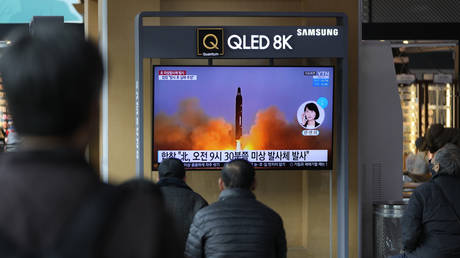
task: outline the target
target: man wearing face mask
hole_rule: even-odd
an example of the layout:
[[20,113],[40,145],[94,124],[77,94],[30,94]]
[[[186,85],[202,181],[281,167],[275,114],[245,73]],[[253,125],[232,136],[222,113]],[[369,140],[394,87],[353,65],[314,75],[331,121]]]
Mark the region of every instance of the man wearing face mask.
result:
[[435,175],[430,181],[418,187],[411,196],[408,206],[402,220],[402,240],[405,253],[394,257],[421,258],[427,257],[447,258],[460,257],[460,219],[458,215],[460,214],[460,195],[460,148],[453,144],[449,143],[437,151],[431,161],[431,169]]

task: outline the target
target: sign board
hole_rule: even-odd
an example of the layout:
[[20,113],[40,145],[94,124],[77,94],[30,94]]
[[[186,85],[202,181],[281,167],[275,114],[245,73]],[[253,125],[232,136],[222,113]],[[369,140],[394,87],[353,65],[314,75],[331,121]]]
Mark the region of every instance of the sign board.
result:
[[149,44],[149,48],[144,49],[143,57],[168,58],[297,58],[306,56],[315,57],[326,57],[330,56],[339,57],[345,56],[346,51],[344,42],[344,30],[342,26],[317,26],[313,27],[297,26],[267,26],[243,27],[237,26],[223,27],[165,26],[143,26],[143,44]]
[[413,74],[398,74],[396,75],[396,79],[399,85],[400,84],[407,84],[407,85],[411,84],[416,81],[416,76]]
[[434,74],[433,82],[443,84],[452,83],[452,74]]
[[435,76],[431,73],[423,73],[423,80],[430,81],[432,81],[434,77]]

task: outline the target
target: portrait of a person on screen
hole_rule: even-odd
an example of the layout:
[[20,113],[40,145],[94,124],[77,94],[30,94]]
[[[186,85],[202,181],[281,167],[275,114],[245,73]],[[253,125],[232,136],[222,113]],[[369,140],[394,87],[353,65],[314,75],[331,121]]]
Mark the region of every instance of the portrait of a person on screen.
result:
[[299,107],[298,115],[299,113],[300,117],[298,117],[298,121],[301,126],[306,129],[315,129],[319,127],[324,119],[324,110],[320,107],[313,101],[308,101],[304,103]]

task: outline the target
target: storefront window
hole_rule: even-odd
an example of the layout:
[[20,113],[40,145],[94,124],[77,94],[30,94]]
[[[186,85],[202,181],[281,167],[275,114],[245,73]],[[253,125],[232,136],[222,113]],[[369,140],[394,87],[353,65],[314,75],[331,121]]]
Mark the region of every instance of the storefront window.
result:
[[[403,47],[393,48],[395,64],[403,118],[403,162],[407,156],[417,152],[415,144],[416,139],[424,136],[430,126],[434,124],[441,124],[445,127],[457,127],[457,115],[455,94],[456,82],[454,79],[454,47],[446,46],[442,47],[437,47],[438,42],[421,47],[416,44]],[[404,164],[404,169],[406,169],[405,161]]]
[[8,121],[8,117],[6,100],[1,77],[0,78],[0,151],[1,153],[4,149],[5,142],[6,136],[6,132]]

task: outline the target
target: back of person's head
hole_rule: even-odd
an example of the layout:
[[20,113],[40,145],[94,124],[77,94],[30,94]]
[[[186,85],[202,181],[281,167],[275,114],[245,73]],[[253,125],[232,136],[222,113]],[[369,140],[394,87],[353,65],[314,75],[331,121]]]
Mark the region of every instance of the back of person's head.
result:
[[411,153],[406,157],[405,163],[406,167],[406,169],[407,171],[412,172],[412,171],[414,167],[415,158],[415,154]]
[[426,142],[424,137],[418,137],[415,142],[415,146],[417,151],[423,151],[427,148],[426,146]]
[[246,160],[242,159],[235,159],[225,164],[221,172],[221,177],[224,184],[226,188],[238,188],[249,189],[253,186],[255,178],[255,170],[251,163]]
[[417,153],[414,157],[412,166],[413,166],[411,171],[413,174],[420,175],[424,175],[429,173],[429,168],[427,160],[425,159],[425,155],[422,153]]
[[103,68],[102,59],[96,45],[84,39],[81,33],[71,28],[64,28],[64,25],[54,25],[34,30],[33,34],[27,32],[13,34],[11,38],[12,44],[4,50],[4,54],[0,59],[0,72],[2,77],[8,104],[14,119],[15,127],[20,134],[34,136],[69,136],[88,121],[93,107],[97,104],[103,76]]
[[454,128],[446,128],[441,124],[434,124],[430,126],[430,127],[425,137],[426,149],[432,153],[434,153],[444,146],[444,145],[448,143],[452,143],[457,145],[459,144],[460,136],[458,129]]
[[152,196],[154,196],[158,197],[158,199],[162,201],[162,194],[159,188],[154,184],[150,181],[148,181],[144,179],[131,179],[121,184],[119,187],[121,190],[127,193],[141,193],[152,194]]
[[184,165],[182,161],[176,158],[167,158],[169,159],[164,159],[160,164],[158,169],[160,178],[171,177],[182,179],[185,177],[185,169]]
[[438,174],[445,174],[455,176],[460,176],[460,148],[454,144],[448,143],[438,150],[435,155],[432,162],[436,166],[438,166]]

